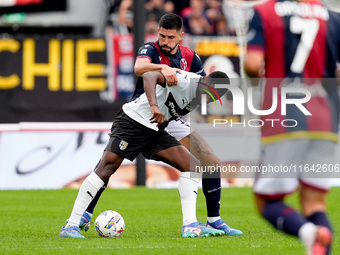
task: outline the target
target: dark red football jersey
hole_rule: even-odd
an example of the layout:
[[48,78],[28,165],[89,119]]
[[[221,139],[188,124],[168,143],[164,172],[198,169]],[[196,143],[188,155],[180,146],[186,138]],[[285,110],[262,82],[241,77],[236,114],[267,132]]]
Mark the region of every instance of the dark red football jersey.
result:
[[[178,68],[182,70],[196,73],[204,77],[206,74],[203,68],[202,63],[198,55],[191,49],[180,45],[176,53],[172,55],[169,54],[165,55],[160,51],[158,41],[154,42],[150,42],[145,44],[139,49],[137,58],[150,58],[151,63],[158,64],[165,64],[171,67]],[[141,77],[138,77],[137,83],[136,85],[136,89],[133,95],[133,99],[140,96],[144,91],[143,85],[143,81]]]
[[[272,142],[287,138],[305,138],[326,139],[336,141],[339,122],[339,97],[335,79],[337,61],[339,61],[340,39],[340,18],[338,14],[328,10],[317,0],[304,1],[274,0],[270,0],[255,7],[254,15],[249,26],[247,51],[263,51],[265,58],[265,73],[266,81],[263,91],[262,109],[270,109],[272,105],[273,93],[273,88],[278,88],[278,107],[272,114],[260,117],[264,122],[262,133],[262,142]],[[286,115],[282,115],[281,108],[281,93],[282,86],[295,86],[306,87],[311,93],[311,99],[303,105],[312,115],[306,115],[294,105],[287,105]],[[288,119],[297,121],[283,124],[273,126],[273,122],[268,119],[274,119],[279,123]],[[294,98],[293,94],[290,98]]]

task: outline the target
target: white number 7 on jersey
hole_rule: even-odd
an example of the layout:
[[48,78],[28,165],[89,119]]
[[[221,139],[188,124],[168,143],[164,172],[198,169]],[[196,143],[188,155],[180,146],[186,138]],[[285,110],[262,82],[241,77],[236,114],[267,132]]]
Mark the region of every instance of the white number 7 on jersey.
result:
[[303,19],[294,15],[290,20],[290,31],[295,34],[301,34],[301,36],[294,58],[290,67],[291,71],[295,73],[302,73],[303,71],[311,50],[313,46],[315,39],[319,29],[319,21],[316,19]]

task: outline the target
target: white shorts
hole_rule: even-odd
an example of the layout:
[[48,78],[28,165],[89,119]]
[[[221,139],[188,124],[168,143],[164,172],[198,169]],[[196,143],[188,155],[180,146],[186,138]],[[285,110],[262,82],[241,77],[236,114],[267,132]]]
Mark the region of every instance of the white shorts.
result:
[[166,129],[166,130],[169,134],[173,136],[179,141],[183,138],[187,136],[191,133],[190,125],[180,118],[175,119],[177,120],[170,121]]
[[288,140],[262,146],[262,150],[261,173],[258,173],[253,188],[255,194],[268,196],[273,198],[283,196],[293,192],[297,189],[300,183],[319,190],[326,191],[330,189],[332,179],[340,174],[334,163],[335,150],[336,144],[330,141],[320,140],[297,139],[295,140]]

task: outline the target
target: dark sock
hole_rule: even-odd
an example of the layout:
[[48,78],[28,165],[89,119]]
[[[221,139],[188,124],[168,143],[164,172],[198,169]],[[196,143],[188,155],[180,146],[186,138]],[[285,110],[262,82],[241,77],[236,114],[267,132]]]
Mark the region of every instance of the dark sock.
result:
[[333,233],[332,227],[328,218],[325,212],[316,212],[308,217],[307,216],[307,220],[315,224],[316,225],[324,226],[331,230]]
[[[105,182],[103,187],[99,189],[93,200],[91,202],[86,210],[86,212],[93,214],[94,210],[95,207],[101,195],[106,188],[108,183],[109,182]],[[95,169],[97,168],[101,161],[100,159],[95,168]]]
[[298,236],[298,232],[302,225],[308,222],[307,219],[293,208],[286,205],[281,201],[275,201],[267,203],[264,207],[262,215],[266,219],[277,229],[291,235]]
[[91,202],[86,210],[86,212],[93,214],[94,210],[95,207],[101,195],[106,188],[107,187],[107,183],[105,183],[103,187],[99,189],[94,198]]
[[[205,196],[206,200],[207,212],[208,217],[213,217],[220,216],[220,211],[221,189],[221,183],[220,174],[219,172],[214,175],[212,175],[205,173],[203,174],[202,183],[203,192]],[[208,176],[209,178],[206,177]]]

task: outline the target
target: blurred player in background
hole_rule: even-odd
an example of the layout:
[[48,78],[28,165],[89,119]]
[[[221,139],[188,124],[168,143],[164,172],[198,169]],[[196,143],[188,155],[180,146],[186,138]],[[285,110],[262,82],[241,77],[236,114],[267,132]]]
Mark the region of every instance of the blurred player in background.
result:
[[[272,87],[278,88],[278,109],[268,116],[262,116],[262,120],[267,119],[276,119],[278,123],[285,119],[296,119],[296,125],[273,125],[268,121],[261,127],[262,157],[261,162],[262,172],[255,181],[253,188],[258,209],[262,216],[276,228],[287,234],[299,237],[302,242],[306,247],[307,254],[326,254],[330,251],[332,239],[332,229],[331,224],[326,214],[326,195],[331,187],[330,177],[326,171],[320,175],[312,175],[318,166],[325,166],[327,170],[333,167],[335,147],[338,139],[337,135],[339,122],[339,100],[336,80],[320,78],[334,78],[336,74],[336,65],[339,60],[340,38],[340,22],[339,15],[327,9],[319,0],[297,1],[268,0],[264,3],[255,7],[255,13],[249,25],[248,40],[248,48],[245,64],[246,73],[251,77],[266,77],[262,109],[270,109],[272,104]],[[282,115],[280,101],[280,90],[283,86],[304,88],[310,91],[311,97],[303,106],[311,115],[304,114],[294,105],[288,105],[286,115]],[[269,173],[264,173],[264,167],[270,165],[295,166],[296,172],[283,175]],[[302,214],[285,203],[284,199],[286,195],[295,191],[299,187],[300,202],[302,209]],[[300,98],[296,94],[290,98]]]
[[[142,74],[148,71],[160,71],[165,77],[168,86],[172,86],[177,84],[177,79],[176,72],[183,70],[193,72],[202,76],[206,75],[202,66],[202,62],[196,53],[192,50],[186,47],[179,45],[183,35],[183,22],[180,16],[170,13],[162,16],[159,22],[158,41],[144,44],[140,49],[135,64],[135,72],[139,77],[136,85],[136,89],[133,96],[133,100],[137,98],[144,92]],[[221,165],[218,158],[205,140],[195,131],[191,132],[189,125],[180,118],[170,122],[166,130],[173,136],[193,154],[200,161],[203,166],[212,166]],[[221,186],[220,171],[213,174],[207,173],[203,174],[202,182],[203,192],[206,198],[207,214],[207,226],[222,230],[229,236],[234,236],[241,235],[242,231],[230,227],[221,219],[220,214]],[[104,188],[102,188],[92,202],[82,218],[80,228],[86,230],[89,228],[90,221],[96,204]]]
[[[194,237],[217,236],[225,235],[224,231],[207,227],[197,222],[196,215],[196,203],[199,175],[196,166],[200,166],[200,162],[173,137],[165,129],[170,120],[188,113],[196,107],[201,101],[202,88],[214,86],[213,83],[218,79],[224,84],[229,84],[229,77],[224,72],[215,72],[204,78],[196,74],[183,71],[183,75],[178,73],[179,85],[168,87],[164,77],[160,72],[147,72],[143,74],[145,92],[134,100],[123,105],[122,109],[115,118],[112,125],[110,139],[106,147],[101,160],[96,170],[87,177],[81,186],[68,222],[61,230],[59,236],[69,238],[85,238],[79,232],[79,223],[84,212],[97,193],[115,172],[126,158],[133,161],[140,152],[147,158],[162,161],[169,164],[182,172],[181,174],[178,188],[181,200],[183,217],[182,237]],[[220,90],[221,95],[227,91]]]

